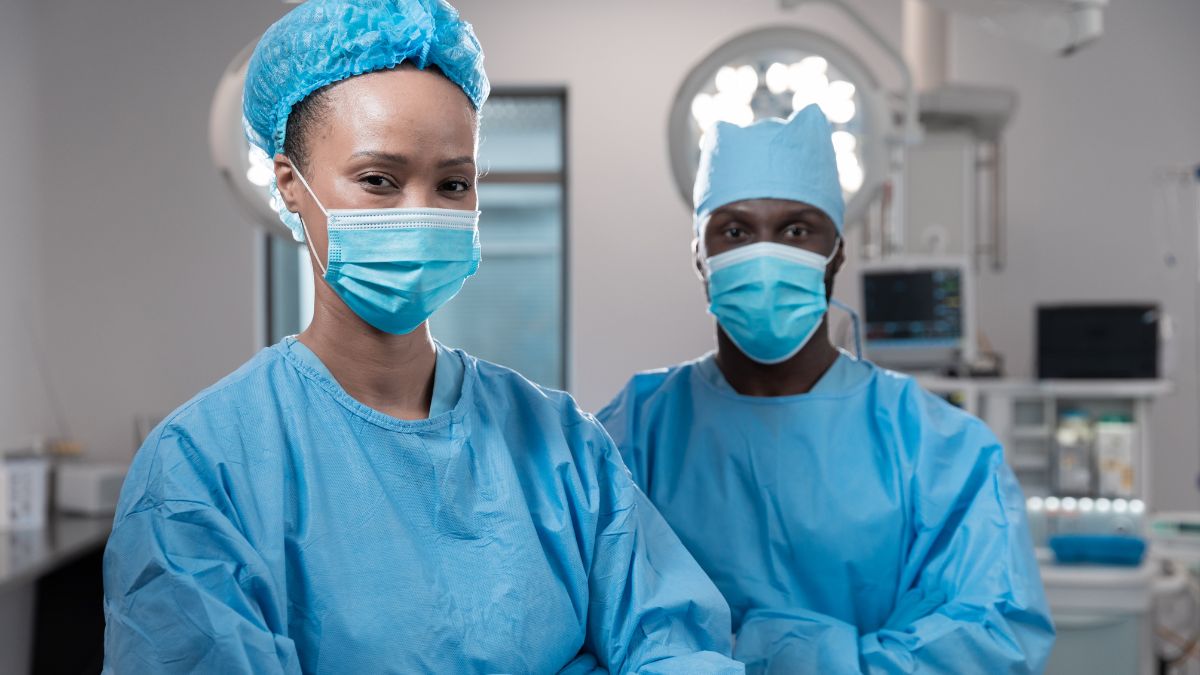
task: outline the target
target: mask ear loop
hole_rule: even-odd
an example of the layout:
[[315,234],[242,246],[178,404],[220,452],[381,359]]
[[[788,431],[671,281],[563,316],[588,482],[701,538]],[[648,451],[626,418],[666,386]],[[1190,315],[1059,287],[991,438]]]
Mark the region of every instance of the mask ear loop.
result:
[[835,259],[838,253],[839,247],[844,241],[840,233],[836,240],[835,238],[835,243],[833,251],[826,257],[825,262],[826,268]]
[[[316,196],[303,175],[294,164],[290,158],[286,158],[289,164],[305,189],[328,220],[329,214],[321,202]],[[323,276],[327,274],[327,268],[321,261],[312,243],[312,238],[308,230],[307,225],[303,216],[297,213],[305,235],[305,241],[311,254],[321,270]]]
[[[851,318],[854,339],[855,355],[855,359],[860,362],[863,358],[861,316],[856,310],[836,299],[830,298],[830,305],[836,307],[846,313]],[[838,240],[835,244],[834,251],[826,258],[826,265],[830,264],[836,257],[838,250],[838,245],[843,239],[839,236]]]
[[706,214],[702,221],[699,215],[693,215],[693,228],[695,235],[693,249],[700,262],[700,267],[694,271],[698,278],[703,282],[707,283],[708,277],[712,274],[708,264],[708,257],[704,235],[704,230],[709,216]]
[[831,299],[830,304],[838,308],[848,314],[852,322],[855,351],[855,359],[860,362],[863,358],[861,319],[859,313],[849,306],[835,299]]

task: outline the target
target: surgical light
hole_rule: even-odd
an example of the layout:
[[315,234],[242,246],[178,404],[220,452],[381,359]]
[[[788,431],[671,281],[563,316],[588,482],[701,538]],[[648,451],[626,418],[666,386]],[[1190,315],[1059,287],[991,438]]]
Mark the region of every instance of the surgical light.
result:
[[[715,117],[714,121],[722,121],[742,126],[752,123],[754,119],[754,110],[748,101],[741,100],[740,94],[721,92],[714,97]],[[706,132],[708,127],[703,127]]]
[[789,89],[797,93],[803,93],[809,95],[816,96],[825,91],[829,85],[829,78],[824,70],[819,71],[802,67],[802,64],[795,64],[789,71]]
[[808,56],[791,65],[790,72],[793,83],[793,89],[797,89],[806,81],[820,81],[828,83],[828,60],[819,56]]
[[857,147],[857,138],[851,133],[844,131],[834,131],[832,135],[832,141],[835,152],[840,154],[847,153],[853,154]]
[[811,104],[819,102],[816,93],[812,88],[806,88],[794,93],[791,100],[790,112],[801,110]]
[[262,149],[255,147],[251,147],[247,153],[248,161],[250,165],[246,172],[247,179],[253,184],[259,187],[268,187],[274,175],[273,168],[273,163]]
[[786,93],[791,87],[790,72],[788,65],[780,62],[774,62],[767,70],[765,76],[765,82],[770,92],[777,95]]
[[717,118],[716,102],[713,96],[705,93],[698,95],[693,99],[691,109],[692,115],[701,128],[707,129],[713,125]]
[[846,100],[832,99],[827,96],[818,101],[818,102],[829,121],[835,124],[843,125],[848,123],[855,117],[857,110],[855,103],[851,100]]
[[856,155],[852,152],[841,152],[836,154],[839,177],[839,181],[844,192],[849,193],[854,193],[861,189],[864,179],[864,174]]
[[810,104],[819,104],[831,124],[841,187],[847,203],[845,220],[848,226],[860,222],[885,180],[888,151],[885,142],[892,130],[888,103],[871,73],[853,53],[824,35],[798,28],[768,28],[745,34],[716,49],[693,69],[679,90],[671,113],[669,135],[673,173],[680,193],[689,204],[703,135],[719,121],[745,126],[768,117],[784,118]]
[[851,100],[856,92],[856,88],[854,84],[844,80],[839,80],[829,83],[827,92],[830,97],[836,100]]
[[222,76],[211,106],[209,122],[209,143],[213,161],[235,201],[253,225],[264,228],[269,233],[291,239],[291,232],[279,219],[277,210],[278,200],[273,197],[269,188],[274,176],[273,161],[261,149],[251,146],[246,139],[242,125],[242,92],[248,63],[257,39],[234,58]]

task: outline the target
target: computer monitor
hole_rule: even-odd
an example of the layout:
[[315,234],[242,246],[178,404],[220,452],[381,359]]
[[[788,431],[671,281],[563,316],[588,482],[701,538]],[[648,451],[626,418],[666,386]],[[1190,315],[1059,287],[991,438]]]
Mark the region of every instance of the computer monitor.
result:
[[900,258],[864,264],[862,272],[863,314],[866,354],[875,362],[885,367],[910,371],[939,371],[973,358],[975,341],[972,310],[972,282],[969,266],[964,258]]

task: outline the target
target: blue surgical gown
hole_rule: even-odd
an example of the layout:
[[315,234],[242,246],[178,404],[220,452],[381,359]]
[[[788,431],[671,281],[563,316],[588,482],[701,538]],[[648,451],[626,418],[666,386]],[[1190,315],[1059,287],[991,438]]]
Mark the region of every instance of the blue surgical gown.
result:
[[612,673],[741,673],[741,665],[729,659],[730,623],[725,601],[633,482],[605,431],[566,395],[537,387],[509,370],[439,347],[432,411],[428,420],[400,421],[351,399],[307,347],[285,339],[182,407],[159,426],[137,455],[124,487],[105,557],[106,672],[119,673]]
[[842,354],[809,394],[773,398],[738,395],[725,381],[712,355],[675,367],[636,375],[599,416],[617,443],[637,481],[730,602],[736,636],[734,656],[747,664],[747,673],[1039,673],[1050,651],[1054,635],[1024,514],[1023,497],[997,441],[983,423],[920,389],[913,380]]

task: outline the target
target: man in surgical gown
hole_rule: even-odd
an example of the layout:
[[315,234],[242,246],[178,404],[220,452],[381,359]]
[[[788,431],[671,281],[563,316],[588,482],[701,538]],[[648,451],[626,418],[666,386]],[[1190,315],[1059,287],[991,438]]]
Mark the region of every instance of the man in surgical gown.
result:
[[825,314],[833,277],[843,261],[841,235],[843,206],[828,123],[815,105],[784,120],[766,120],[744,128],[720,123],[706,135],[695,192],[696,262],[718,323],[718,350],[688,363],[637,374],[599,416],[619,446],[635,478],[730,602],[736,635],[734,656],[752,673],[1040,673],[1054,637],[1027,527],[1022,496],[996,439],[983,423],[920,389],[913,380],[842,353],[829,343]]
[[307,244],[320,276],[311,328],[268,349],[170,415],[139,450],[125,484],[105,557],[106,673],[741,673],[742,666],[729,658],[730,624],[726,602],[635,484],[604,429],[565,394],[540,388],[513,372],[432,342],[425,319],[459,289],[478,264],[474,182],[478,107],[488,92],[477,41],[452,7],[436,0],[314,0],[294,10],[267,32],[250,62],[244,106],[251,137],[275,162],[285,220]]

